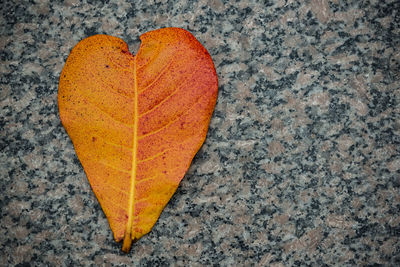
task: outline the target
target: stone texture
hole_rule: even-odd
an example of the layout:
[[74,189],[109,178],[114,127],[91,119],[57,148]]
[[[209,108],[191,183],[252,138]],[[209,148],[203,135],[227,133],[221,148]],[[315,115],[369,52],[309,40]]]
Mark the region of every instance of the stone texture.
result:
[[[400,265],[400,98],[400,1],[279,0],[275,1],[131,1],[5,1],[1,3],[0,71],[1,75],[0,115],[0,266],[123,266],[127,265],[164,266],[168,265],[185,266],[219,265],[224,266],[327,266]],[[131,254],[125,255],[114,241],[106,219],[89,185],[69,139],[59,120],[57,102],[58,78],[70,50],[83,38],[100,32],[125,39],[134,53],[139,47],[139,34],[166,26],[182,27],[192,32],[211,54],[219,77],[219,96],[207,139],[178,189],[151,232],[134,245]]]

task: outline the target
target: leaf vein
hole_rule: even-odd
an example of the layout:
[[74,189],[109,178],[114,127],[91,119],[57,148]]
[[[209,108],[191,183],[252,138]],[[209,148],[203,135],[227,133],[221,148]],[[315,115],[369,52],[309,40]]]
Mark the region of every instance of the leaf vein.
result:
[[170,149],[166,149],[154,155],[144,159],[143,160],[139,160],[138,163],[140,163],[144,162],[149,161],[156,158],[160,156],[166,152],[173,149],[174,148],[168,148]]
[[147,90],[149,88],[163,76],[161,75],[164,75],[172,64],[172,61],[171,61],[162,68],[160,72],[152,82],[145,87],[139,92],[137,93],[141,94]]
[[181,113],[174,119],[170,121],[170,122],[163,126],[159,128],[148,133],[144,134],[140,136],[138,136],[138,140],[142,139],[146,137],[154,134],[166,128],[175,122],[179,119],[184,115],[186,115],[189,111],[193,109],[196,103],[197,104],[199,102],[202,97],[202,95],[198,97],[195,102],[191,104],[191,106]]
[[104,143],[115,147],[124,148],[130,150],[132,150],[132,148],[128,146],[120,144],[117,144],[112,142],[108,142],[105,138],[98,136],[97,137],[101,139],[102,139]]
[[[138,71],[146,67],[147,67],[153,63],[156,58],[160,55],[160,50],[165,46],[158,45],[156,49],[155,55],[145,64],[137,68],[137,72]],[[135,57],[136,58],[137,54]],[[140,51],[140,48],[139,49]]]
[[133,128],[133,125],[125,123],[115,118],[107,112],[99,107],[99,106],[95,104],[90,101],[81,93],[81,96],[86,102],[87,103],[94,107],[110,118],[114,121],[118,123],[122,124],[128,127],[129,128]]
[[135,204],[138,204],[136,203],[147,201],[151,199],[151,196],[146,196],[148,197],[139,198],[135,198]]
[[131,172],[131,171],[115,167],[115,166],[109,164],[102,161],[98,161],[99,163],[103,165],[118,171],[130,174]]
[[117,187],[112,185],[113,184],[107,183],[106,182],[107,187],[108,185],[109,187],[114,189],[118,191],[124,193],[122,194],[128,195],[128,193]]
[[[185,79],[185,80],[181,82],[179,86],[167,96],[161,101],[150,109],[145,112],[138,117],[140,118],[149,113],[160,106],[170,98],[174,95],[183,87],[184,87],[185,83],[184,82],[190,79]],[[191,75],[193,76],[190,78],[191,80],[194,75]]]
[[137,181],[137,183],[139,183],[150,180],[154,179],[158,176],[157,175],[153,175],[155,176],[148,177]]
[[139,116],[140,119],[142,117],[154,110],[158,107],[160,106],[179,91],[180,87],[179,87],[176,89],[175,90],[156,105]]
[[113,93],[117,95],[125,98],[132,101],[134,98],[127,95],[123,94],[119,92],[117,91],[119,90],[114,89],[113,86],[110,86],[108,87],[112,89],[108,90],[112,93]]

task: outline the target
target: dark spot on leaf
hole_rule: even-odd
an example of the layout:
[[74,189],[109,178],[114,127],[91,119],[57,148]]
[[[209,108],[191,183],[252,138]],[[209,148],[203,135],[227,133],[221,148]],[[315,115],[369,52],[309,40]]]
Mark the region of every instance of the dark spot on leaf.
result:
[[109,65],[105,65],[106,68],[109,68]]
[[92,137],[92,142],[94,142],[98,139],[96,137]]

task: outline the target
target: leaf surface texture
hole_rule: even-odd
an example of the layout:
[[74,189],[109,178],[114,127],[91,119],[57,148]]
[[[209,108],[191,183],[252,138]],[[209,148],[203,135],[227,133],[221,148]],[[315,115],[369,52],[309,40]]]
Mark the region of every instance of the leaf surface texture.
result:
[[218,86],[217,77],[211,57],[203,46],[187,31],[177,28],[165,28],[146,33],[141,36],[141,45],[136,57],[130,53],[126,43],[118,38],[105,35],[97,35],[84,39],[73,48],[67,60],[60,77],[58,100],[61,120],[71,138],[78,157],[81,162],[92,188],[106,215],[117,243],[124,240],[123,250],[129,252],[132,240],[137,240],[150,231],[165,206],[178,187],[193,158],[205,140],[210,119],[216,102]]

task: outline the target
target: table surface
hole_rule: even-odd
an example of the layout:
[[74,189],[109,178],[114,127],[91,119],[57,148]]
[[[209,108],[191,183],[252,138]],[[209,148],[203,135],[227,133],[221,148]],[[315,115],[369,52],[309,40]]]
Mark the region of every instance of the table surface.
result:
[[[395,266],[400,264],[400,109],[400,1],[283,0],[275,1],[147,1],[132,3],[125,1],[43,1],[2,1],[1,15],[0,168],[0,266],[23,266],[113,266],[136,265],[159,266],[171,265],[186,266],[218,265],[227,266],[245,266],[336,265],[340,266],[381,264]],[[131,253],[127,255],[121,252],[121,244],[115,243],[107,221],[92,191],[69,138],[60,122],[57,103],[58,78],[70,51],[83,38],[100,33],[116,36],[125,40],[134,54],[140,45],[139,36],[147,31],[172,26],[187,29],[206,47],[214,61],[219,80],[218,100],[210,125],[208,136],[179,187],[150,233],[133,245]]]

